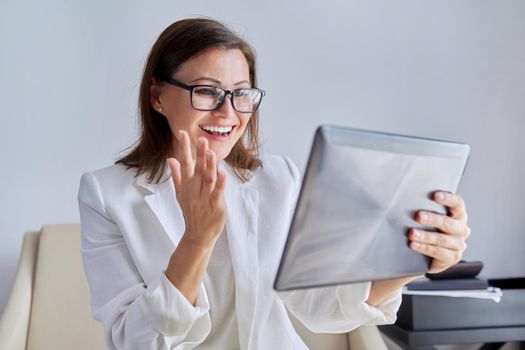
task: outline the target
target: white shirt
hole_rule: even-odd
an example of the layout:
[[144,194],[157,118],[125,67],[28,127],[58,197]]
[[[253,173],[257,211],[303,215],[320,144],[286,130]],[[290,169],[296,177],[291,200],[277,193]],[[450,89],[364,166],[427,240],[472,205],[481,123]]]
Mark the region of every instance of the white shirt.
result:
[[232,263],[227,233],[224,230],[217,240],[208,265],[204,283],[212,288],[217,292],[209,296],[211,325],[211,331],[203,343],[199,345],[199,349],[207,350],[226,349],[240,349],[237,319],[235,312],[235,283]]
[[[217,331],[211,319],[215,310],[231,310],[231,298],[222,299],[219,290],[229,286],[222,286],[219,280],[205,278],[199,289],[195,305],[191,304],[167,278],[164,272],[173,253],[185,230],[184,219],[176,198],[174,186],[167,167],[165,176],[168,180],[157,184],[149,182],[145,175],[136,176],[134,169],[127,169],[120,164],[83,174],[78,195],[81,223],[81,254],[91,294],[92,316],[103,323],[106,349],[168,350],[196,348]],[[362,325],[393,323],[401,301],[401,291],[376,307],[367,305],[371,282],[341,286],[277,293],[272,287],[301,182],[299,171],[288,158],[266,155],[263,159],[263,168],[259,168],[249,182],[241,183],[233,174],[233,170],[224,164],[219,165],[228,172],[224,196],[227,211],[226,226],[235,283],[235,309],[230,311],[236,315],[240,349],[307,349],[288,317],[287,309],[311,331],[319,333],[344,333]]]

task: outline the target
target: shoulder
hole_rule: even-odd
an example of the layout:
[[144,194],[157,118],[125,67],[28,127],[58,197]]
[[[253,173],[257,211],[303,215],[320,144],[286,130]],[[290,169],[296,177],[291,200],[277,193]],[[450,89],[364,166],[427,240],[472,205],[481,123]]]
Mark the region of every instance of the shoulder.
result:
[[133,186],[136,176],[136,170],[132,168],[128,168],[124,165],[120,164],[113,165],[82,174],[80,182],[79,194],[79,198],[94,195],[102,197],[106,197],[112,194],[124,194],[126,190],[135,187]]
[[85,181],[93,180],[97,182],[100,186],[106,187],[108,186],[112,187],[125,186],[130,184],[134,182],[136,177],[136,169],[126,167],[125,165],[119,164],[114,164],[106,167],[82,174],[81,183]]
[[293,188],[297,187],[300,182],[300,174],[295,164],[288,157],[271,154],[266,154],[261,157],[262,163],[262,167],[258,169],[253,173],[253,177],[250,181],[254,186],[274,187],[289,187]]
[[92,171],[91,174],[97,178],[97,180],[105,182],[117,180],[120,182],[133,181],[136,176],[136,170],[132,168],[129,168],[124,165],[120,164],[116,164],[109,166]]
[[296,166],[291,159],[285,156],[271,154],[267,154],[262,157],[263,169],[269,172],[282,175],[286,174],[291,176],[295,179],[299,174]]

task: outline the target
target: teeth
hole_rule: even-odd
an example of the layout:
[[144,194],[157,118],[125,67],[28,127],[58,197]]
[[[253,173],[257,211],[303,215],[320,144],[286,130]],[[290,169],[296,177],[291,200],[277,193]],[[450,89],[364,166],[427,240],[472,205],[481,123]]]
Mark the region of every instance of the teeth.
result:
[[201,126],[201,128],[207,131],[213,132],[226,133],[230,132],[232,130],[232,126],[226,127],[205,126]]

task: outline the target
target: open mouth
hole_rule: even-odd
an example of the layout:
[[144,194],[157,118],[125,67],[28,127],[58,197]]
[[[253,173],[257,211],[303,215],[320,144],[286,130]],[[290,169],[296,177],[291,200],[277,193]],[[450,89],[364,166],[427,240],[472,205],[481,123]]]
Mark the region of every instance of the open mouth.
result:
[[207,133],[214,136],[226,137],[229,136],[234,128],[234,126],[219,127],[213,126],[204,126],[206,125],[200,126],[200,128]]

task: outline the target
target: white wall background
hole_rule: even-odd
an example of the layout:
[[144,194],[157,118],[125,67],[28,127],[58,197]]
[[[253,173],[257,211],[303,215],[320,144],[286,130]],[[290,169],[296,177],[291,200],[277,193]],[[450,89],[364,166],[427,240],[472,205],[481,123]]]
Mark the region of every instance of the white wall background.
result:
[[472,145],[472,156],[460,192],[467,200],[473,232],[465,259],[485,261],[484,274],[488,276],[525,276],[525,220],[523,201],[525,193],[525,2],[520,0],[480,1],[469,0],[283,1],[276,2],[252,1],[73,1],[1,0],[0,7],[0,147],[2,151],[0,217],[1,230],[0,257],[0,311],[5,302],[14,277],[23,232],[48,223],[79,222],[76,195],[81,173],[111,164],[119,152],[135,140],[137,125],[136,101],[140,75],[148,50],[162,30],[175,20],[190,16],[206,15],[225,21],[248,39],[257,49],[260,62],[260,86],[268,91],[261,110],[262,136],[265,151],[289,155],[303,170],[314,129],[321,122],[467,142]]

